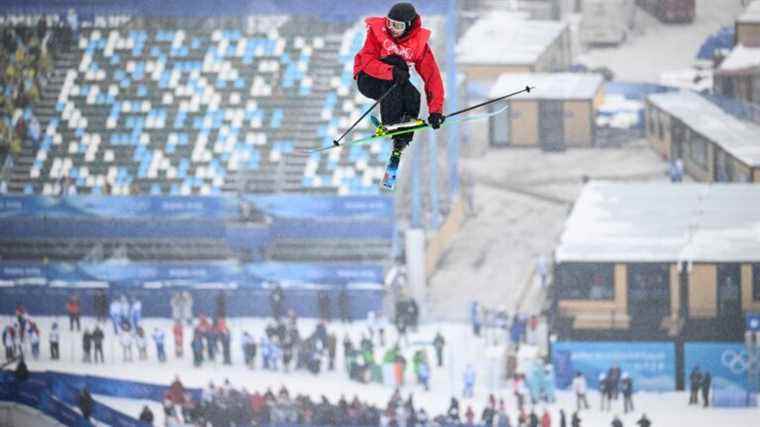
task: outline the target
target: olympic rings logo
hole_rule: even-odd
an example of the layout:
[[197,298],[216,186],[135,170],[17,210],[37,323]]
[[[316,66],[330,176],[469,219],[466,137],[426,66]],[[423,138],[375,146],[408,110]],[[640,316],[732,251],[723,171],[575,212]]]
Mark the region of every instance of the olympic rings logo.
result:
[[760,372],[760,360],[756,357],[752,357],[745,351],[738,352],[730,349],[724,351],[721,356],[721,364],[726,367],[733,373],[738,375],[746,372],[755,373]]

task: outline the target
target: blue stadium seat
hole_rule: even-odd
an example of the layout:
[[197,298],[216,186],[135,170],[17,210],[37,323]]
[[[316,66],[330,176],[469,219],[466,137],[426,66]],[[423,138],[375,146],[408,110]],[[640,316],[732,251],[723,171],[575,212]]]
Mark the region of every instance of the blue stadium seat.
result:
[[[74,68],[67,70],[67,82],[77,90],[51,102],[54,107],[39,150],[47,152],[48,162],[30,162],[29,166],[40,170],[41,180],[38,190],[50,179],[44,165],[70,153],[68,144],[76,144],[72,171],[83,165],[83,154],[91,144],[82,143],[85,132],[100,137],[97,159],[103,161],[103,152],[110,152],[102,166],[89,172],[103,183],[102,170],[118,170],[111,180],[124,191],[129,183],[135,182],[151,192],[188,192],[182,183],[193,185],[193,190],[211,194],[218,192],[234,158],[239,169],[271,170],[268,164],[286,162],[290,170],[298,165],[289,154],[296,145],[304,146],[306,136],[317,135],[320,142],[329,145],[333,136],[362,105],[351,111],[343,111],[344,101],[353,97],[335,84],[341,83],[353,88],[351,72],[343,70],[335,79],[333,66],[319,64],[335,64],[347,48],[342,45],[338,51],[335,39],[319,34],[321,42],[316,43],[314,34],[299,34],[300,28],[282,32],[277,38],[263,33],[243,35],[239,29],[208,30],[201,28],[170,30],[115,29],[92,38],[93,28],[82,28],[82,38],[86,41],[76,54],[90,54],[91,61],[84,72]],[[303,188],[309,188],[319,181],[329,187],[335,169],[360,160],[376,168],[384,162],[389,150],[384,145],[379,154],[369,154],[369,146],[361,146],[327,156],[311,156],[308,162],[316,167],[317,180],[309,176],[300,181]],[[167,186],[153,186],[155,168],[148,171],[156,149],[166,158],[158,171],[164,177],[166,161],[171,165]],[[341,191],[360,192],[361,179],[349,174],[341,178]],[[112,36],[115,31],[122,40],[131,39],[132,47],[117,41],[116,51],[105,51],[106,43]],[[219,70],[219,64],[210,63],[212,69],[203,69],[205,58],[219,59],[224,56],[232,68]],[[363,40],[363,33],[354,31],[348,42],[358,48]],[[299,116],[285,122],[291,106],[298,106]],[[206,140],[205,151],[192,150],[199,137]],[[69,120],[70,111],[79,111],[85,120]],[[85,194],[94,181],[89,179],[79,184]],[[182,43],[172,48],[181,30],[186,35]],[[191,168],[204,167],[205,174],[190,173]],[[168,132],[175,132],[175,138],[168,142]],[[311,103],[312,99],[320,100],[317,108]],[[61,120],[65,109],[68,120]],[[205,91],[213,88],[212,97]]]

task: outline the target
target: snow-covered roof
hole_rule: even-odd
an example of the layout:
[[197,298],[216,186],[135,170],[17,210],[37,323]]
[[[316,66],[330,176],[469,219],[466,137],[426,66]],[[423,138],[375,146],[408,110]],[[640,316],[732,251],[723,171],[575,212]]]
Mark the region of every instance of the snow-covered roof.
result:
[[760,47],[747,47],[741,44],[736,46],[720,65],[719,71],[737,71],[750,69],[756,67],[760,67]]
[[712,184],[682,183],[678,184],[591,182],[584,187],[567,221],[556,254],[557,262],[669,262],[682,261],[705,262],[760,262],[760,186],[751,184]]
[[760,126],[750,122],[742,121],[727,113],[711,102],[691,91],[681,91],[650,95],[647,99],[659,108],[682,121],[685,125],[721,147],[725,151],[748,166],[755,167],[760,166]]
[[747,6],[747,7],[742,15],[740,15],[736,22],[739,23],[760,23],[760,0],[756,0]]
[[516,99],[544,99],[559,100],[582,99],[593,99],[604,81],[603,75],[588,73],[543,73],[515,74],[507,73],[500,76],[491,90],[490,97],[496,97],[519,90],[527,86],[536,87],[529,93],[520,94]]
[[469,28],[458,42],[456,50],[458,63],[488,65],[524,65],[533,64],[560,35],[568,25],[557,21],[527,20],[524,15],[512,13],[494,12],[478,20]]

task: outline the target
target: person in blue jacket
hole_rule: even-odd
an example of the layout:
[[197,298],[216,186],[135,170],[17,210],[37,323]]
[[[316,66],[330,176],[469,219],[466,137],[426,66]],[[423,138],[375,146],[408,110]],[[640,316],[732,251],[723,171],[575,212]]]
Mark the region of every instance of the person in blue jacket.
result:
[[152,337],[155,343],[156,347],[158,360],[162,363],[166,361],[166,356],[164,343],[165,337],[165,333],[160,328],[155,328]]

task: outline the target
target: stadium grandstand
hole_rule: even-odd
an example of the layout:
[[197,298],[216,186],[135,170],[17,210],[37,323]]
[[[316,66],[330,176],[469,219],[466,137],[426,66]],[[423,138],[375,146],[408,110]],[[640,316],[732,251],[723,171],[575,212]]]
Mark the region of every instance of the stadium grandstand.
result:
[[[378,190],[391,145],[380,141],[319,154],[301,154],[296,150],[331,144],[370,104],[353,88],[353,56],[364,40],[362,17],[374,12],[383,14],[391,3],[337,8],[305,2],[224,2],[212,11],[198,2],[181,7],[173,2],[158,7],[147,2],[60,3],[4,1],[2,18],[8,66],[21,68],[6,78],[5,127],[9,136],[1,176],[5,195],[0,243],[5,291],[16,296],[4,299],[8,307],[34,297],[17,286],[29,282],[52,286],[41,294],[60,296],[40,311],[52,311],[71,290],[86,293],[97,287],[156,287],[156,283],[197,283],[198,271],[203,271],[203,286],[237,288],[238,283],[261,287],[262,283],[316,281],[301,268],[305,263],[330,272],[322,285],[350,286],[346,281],[382,283],[382,269],[398,252],[393,197]],[[444,10],[433,2],[419,2],[434,14]],[[357,134],[371,132],[368,120],[359,126]],[[144,271],[141,277],[125,274],[126,270]],[[359,262],[351,267],[335,265],[344,261]]]
[[9,189],[13,193],[57,195],[66,179],[82,194],[214,195],[224,192],[266,193],[281,192],[319,192],[331,194],[376,194],[389,152],[388,145],[380,143],[333,152],[328,155],[295,156],[294,149],[330,144],[333,136],[359,115],[365,100],[352,89],[352,54],[363,40],[362,27],[325,22],[315,18],[273,16],[252,19],[244,30],[234,26],[187,28],[178,23],[136,25],[118,20],[95,21],[91,27],[81,29],[71,46],[64,46],[54,59],[53,72],[32,109],[43,131],[38,144],[24,144],[10,176]]

